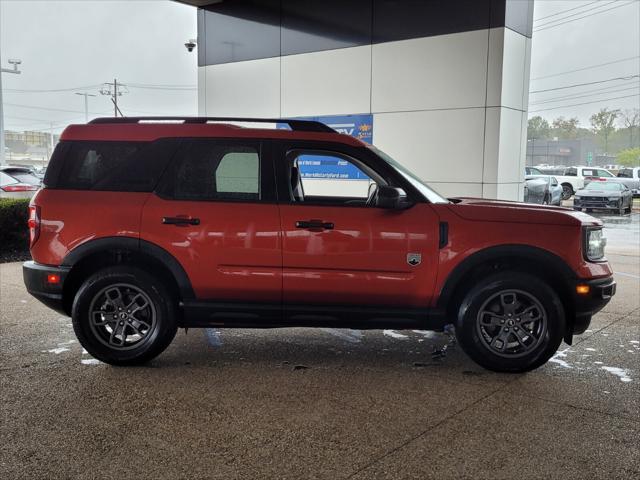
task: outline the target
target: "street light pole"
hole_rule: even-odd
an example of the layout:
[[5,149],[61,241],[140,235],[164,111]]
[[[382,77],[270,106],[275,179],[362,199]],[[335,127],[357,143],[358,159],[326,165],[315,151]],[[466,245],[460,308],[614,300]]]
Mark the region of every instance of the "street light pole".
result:
[[88,123],[88,98],[89,96],[93,97],[97,96],[95,94],[83,93],[77,92],[74,94],[84,96],[84,100],[85,118],[85,123]]
[[[21,60],[17,59],[8,59],[8,63],[12,65],[13,67],[9,69],[0,67],[0,165],[6,165],[5,152],[5,145],[4,122],[3,106],[2,89],[2,77],[1,73],[5,73],[20,74],[21,72],[17,66],[21,64]],[[0,66],[1,64],[1,58],[0,60]]]

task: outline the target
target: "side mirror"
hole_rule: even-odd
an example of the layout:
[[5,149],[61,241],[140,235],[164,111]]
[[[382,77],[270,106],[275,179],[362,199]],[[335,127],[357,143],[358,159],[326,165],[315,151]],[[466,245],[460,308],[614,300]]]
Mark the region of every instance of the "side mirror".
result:
[[375,206],[380,208],[391,209],[405,209],[413,205],[408,199],[406,193],[403,189],[384,185],[379,185],[377,190]]

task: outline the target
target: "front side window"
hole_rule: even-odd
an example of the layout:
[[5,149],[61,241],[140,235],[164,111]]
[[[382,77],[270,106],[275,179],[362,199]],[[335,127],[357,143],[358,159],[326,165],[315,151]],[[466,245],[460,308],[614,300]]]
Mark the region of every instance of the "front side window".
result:
[[618,177],[623,178],[633,178],[633,170],[631,169],[624,169],[620,171],[619,171],[617,175]]
[[387,184],[382,178],[368,167],[357,160],[343,154],[329,151],[307,150],[294,150],[286,154],[289,168],[290,191],[291,199],[295,202],[309,202],[337,204],[366,205],[368,200],[379,184]]
[[160,189],[162,193],[174,199],[181,200],[227,200],[256,201],[260,199],[260,158],[258,146],[235,144],[222,141],[192,141],[180,148],[176,154],[169,172],[165,175],[166,181]]
[[613,177],[613,175],[609,172],[607,170],[599,169],[596,171],[598,172],[598,176],[603,177]]

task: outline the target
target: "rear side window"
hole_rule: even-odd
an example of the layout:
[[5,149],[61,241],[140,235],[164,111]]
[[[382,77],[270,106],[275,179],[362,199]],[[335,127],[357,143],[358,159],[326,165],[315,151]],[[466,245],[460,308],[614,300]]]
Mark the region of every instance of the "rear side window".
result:
[[564,175],[567,176],[577,176],[577,169],[572,167],[573,168],[570,168],[566,169]]
[[132,192],[149,192],[153,190],[175,148],[171,139],[152,142],[88,141],[66,142],[60,151],[57,150],[52,159],[52,164],[48,170],[44,182],[47,187],[58,189]]
[[221,140],[193,140],[184,142],[166,173],[159,189],[161,195],[178,200],[196,201],[219,200],[259,201],[261,197],[260,153],[258,144]]
[[631,169],[624,169],[620,171],[619,171],[617,175],[618,177],[623,178],[633,178],[633,170]]

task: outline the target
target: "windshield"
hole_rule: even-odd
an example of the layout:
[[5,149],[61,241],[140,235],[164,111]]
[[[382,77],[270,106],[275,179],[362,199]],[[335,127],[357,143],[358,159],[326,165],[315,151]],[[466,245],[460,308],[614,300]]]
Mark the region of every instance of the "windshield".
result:
[[587,190],[606,190],[617,191],[621,190],[622,186],[621,184],[613,182],[601,182],[595,181],[597,182],[591,182],[584,188]]
[[450,203],[448,200],[440,195],[428,186],[419,178],[413,173],[407,169],[381,150],[373,146],[367,146],[372,150],[400,174],[430,202],[433,203]]

